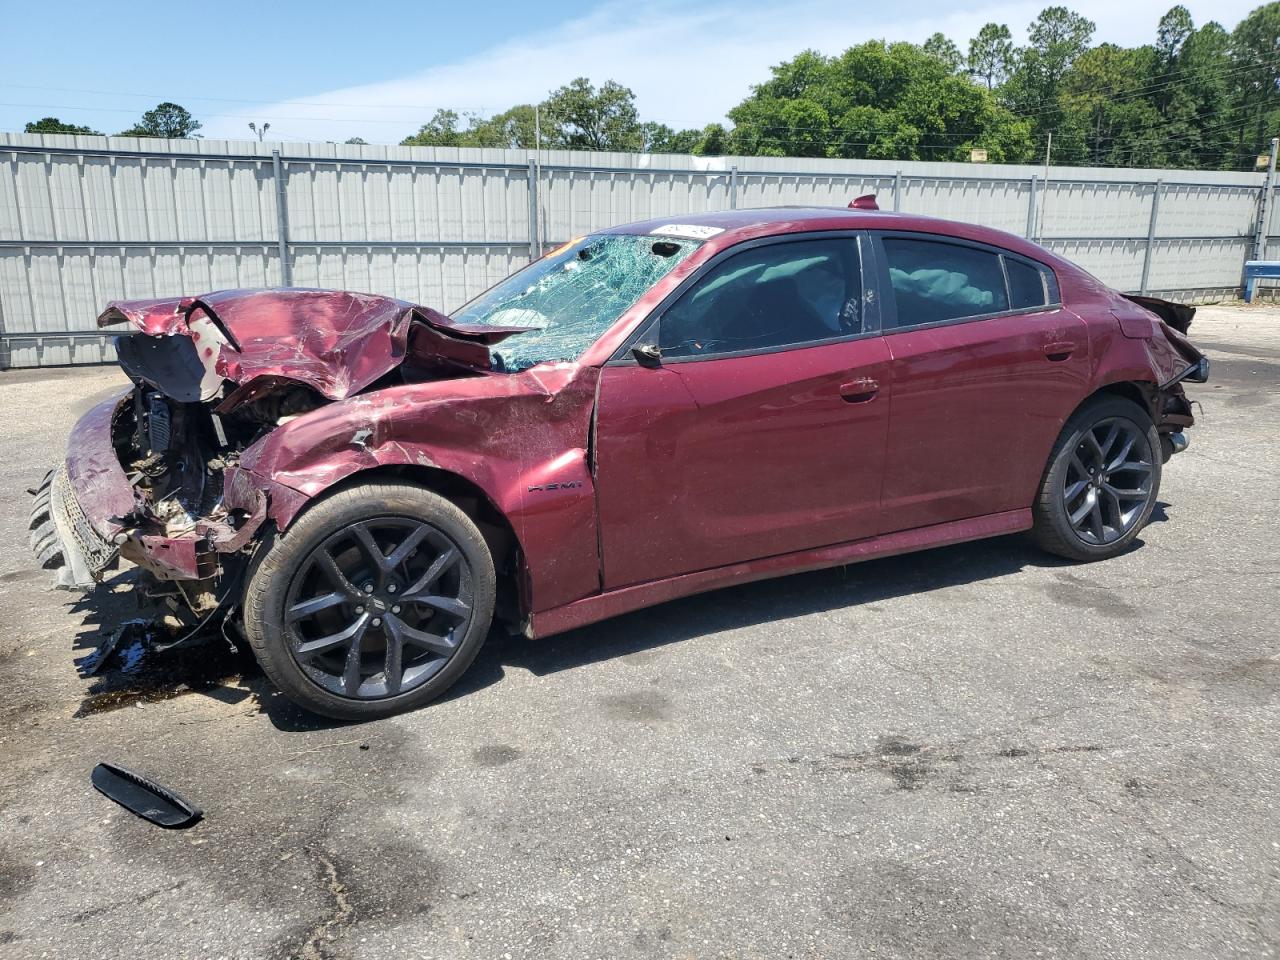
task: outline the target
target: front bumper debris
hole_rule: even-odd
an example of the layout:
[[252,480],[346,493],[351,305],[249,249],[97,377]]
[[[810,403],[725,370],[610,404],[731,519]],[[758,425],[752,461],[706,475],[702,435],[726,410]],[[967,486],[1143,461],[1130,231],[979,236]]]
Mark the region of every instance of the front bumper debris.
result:
[[30,521],[30,540],[31,548],[42,568],[54,571],[58,587],[66,589],[89,589],[98,581],[104,571],[113,565],[118,556],[118,547],[99,533],[88,520],[75,495],[65,463],[54,470],[49,471],[35,492]]
[[250,473],[235,467],[227,468],[221,501],[212,514],[187,521],[162,518],[143,498],[120,462],[115,445],[116,422],[129,400],[128,395],[108,401],[90,410],[74,427],[65,462],[47,474],[35,491],[30,523],[30,546],[42,568],[54,571],[57,587],[89,590],[123,557],[160,580],[213,582],[221,574],[221,555],[243,551],[267,516],[267,497]]

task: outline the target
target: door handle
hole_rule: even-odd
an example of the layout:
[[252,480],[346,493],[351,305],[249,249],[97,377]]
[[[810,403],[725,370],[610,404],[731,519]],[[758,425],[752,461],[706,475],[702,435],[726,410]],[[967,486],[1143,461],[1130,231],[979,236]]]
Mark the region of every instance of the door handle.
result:
[[863,377],[841,384],[839,390],[841,396],[846,402],[857,403],[870,401],[877,395],[879,388],[878,380]]
[[1053,362],[1060,362],[1069,358],[1074,351],[1076,345],[1068,341],[1062,341],[1044,344],[1043,351],[1047,359]]

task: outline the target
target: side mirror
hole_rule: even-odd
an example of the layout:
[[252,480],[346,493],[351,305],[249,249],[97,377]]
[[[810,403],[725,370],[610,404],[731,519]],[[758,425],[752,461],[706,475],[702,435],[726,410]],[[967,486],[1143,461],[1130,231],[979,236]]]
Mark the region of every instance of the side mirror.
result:
[[658,345],[651,343],[643,343],[632,346],[631,353],[639,365],[644,367],[655,368],[661,366],[661,350]]

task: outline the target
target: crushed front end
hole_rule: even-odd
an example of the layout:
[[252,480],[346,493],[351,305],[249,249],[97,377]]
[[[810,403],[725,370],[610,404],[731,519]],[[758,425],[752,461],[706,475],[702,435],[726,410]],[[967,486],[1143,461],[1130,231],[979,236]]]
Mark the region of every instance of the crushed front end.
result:
[[116,339],[120,365],[134,383],[132,389],[89,410],[73,428],[64,462],[49,472],[33,493],[30,544],[41,566],[54,572],[59,587],[89,590],[123,559],[143,571],[137,585],[146,599],[160,602],[172,627],[195,628],[238,603],[237,589],[267,522],[293,516],[308,498],[297,491],[240,467],[241,455],[281,425],[335,401],[413,377],[423,379],[477,374],[488,362],[485,344],[447,328],[447,319],[426,308],[387,298],[333,291],[225,291],[198,298],[112,303],[99,319],[101,325],[127,323],[136,329]]
[[293,409],[301,409],[308,401],[304,387],[272,398],[271,405],[247,405],[223,419],[207,403],[175,401],[148,384],[138,383],[130,392],[94,407],[75,425],[64,463],[50,472],[36,491],[31,521],[31,544],[41,566],[54,571],[60,587],[90,589],[123,558],[143,570],[141,586],[148,598],[163,601],[180,625],[206,619],[230,603],[256,534],[267,517],[267,483],[237,468],[239,453]]

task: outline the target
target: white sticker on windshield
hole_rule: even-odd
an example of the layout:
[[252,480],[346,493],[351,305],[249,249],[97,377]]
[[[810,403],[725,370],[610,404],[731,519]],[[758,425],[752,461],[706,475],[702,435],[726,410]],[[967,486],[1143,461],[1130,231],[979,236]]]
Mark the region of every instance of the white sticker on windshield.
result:
[[724,228],[703,225],[681,224],[665,224],[652,230],[650,235],[661,235],[677,237],[687,239],[704,240],[724,232]]

